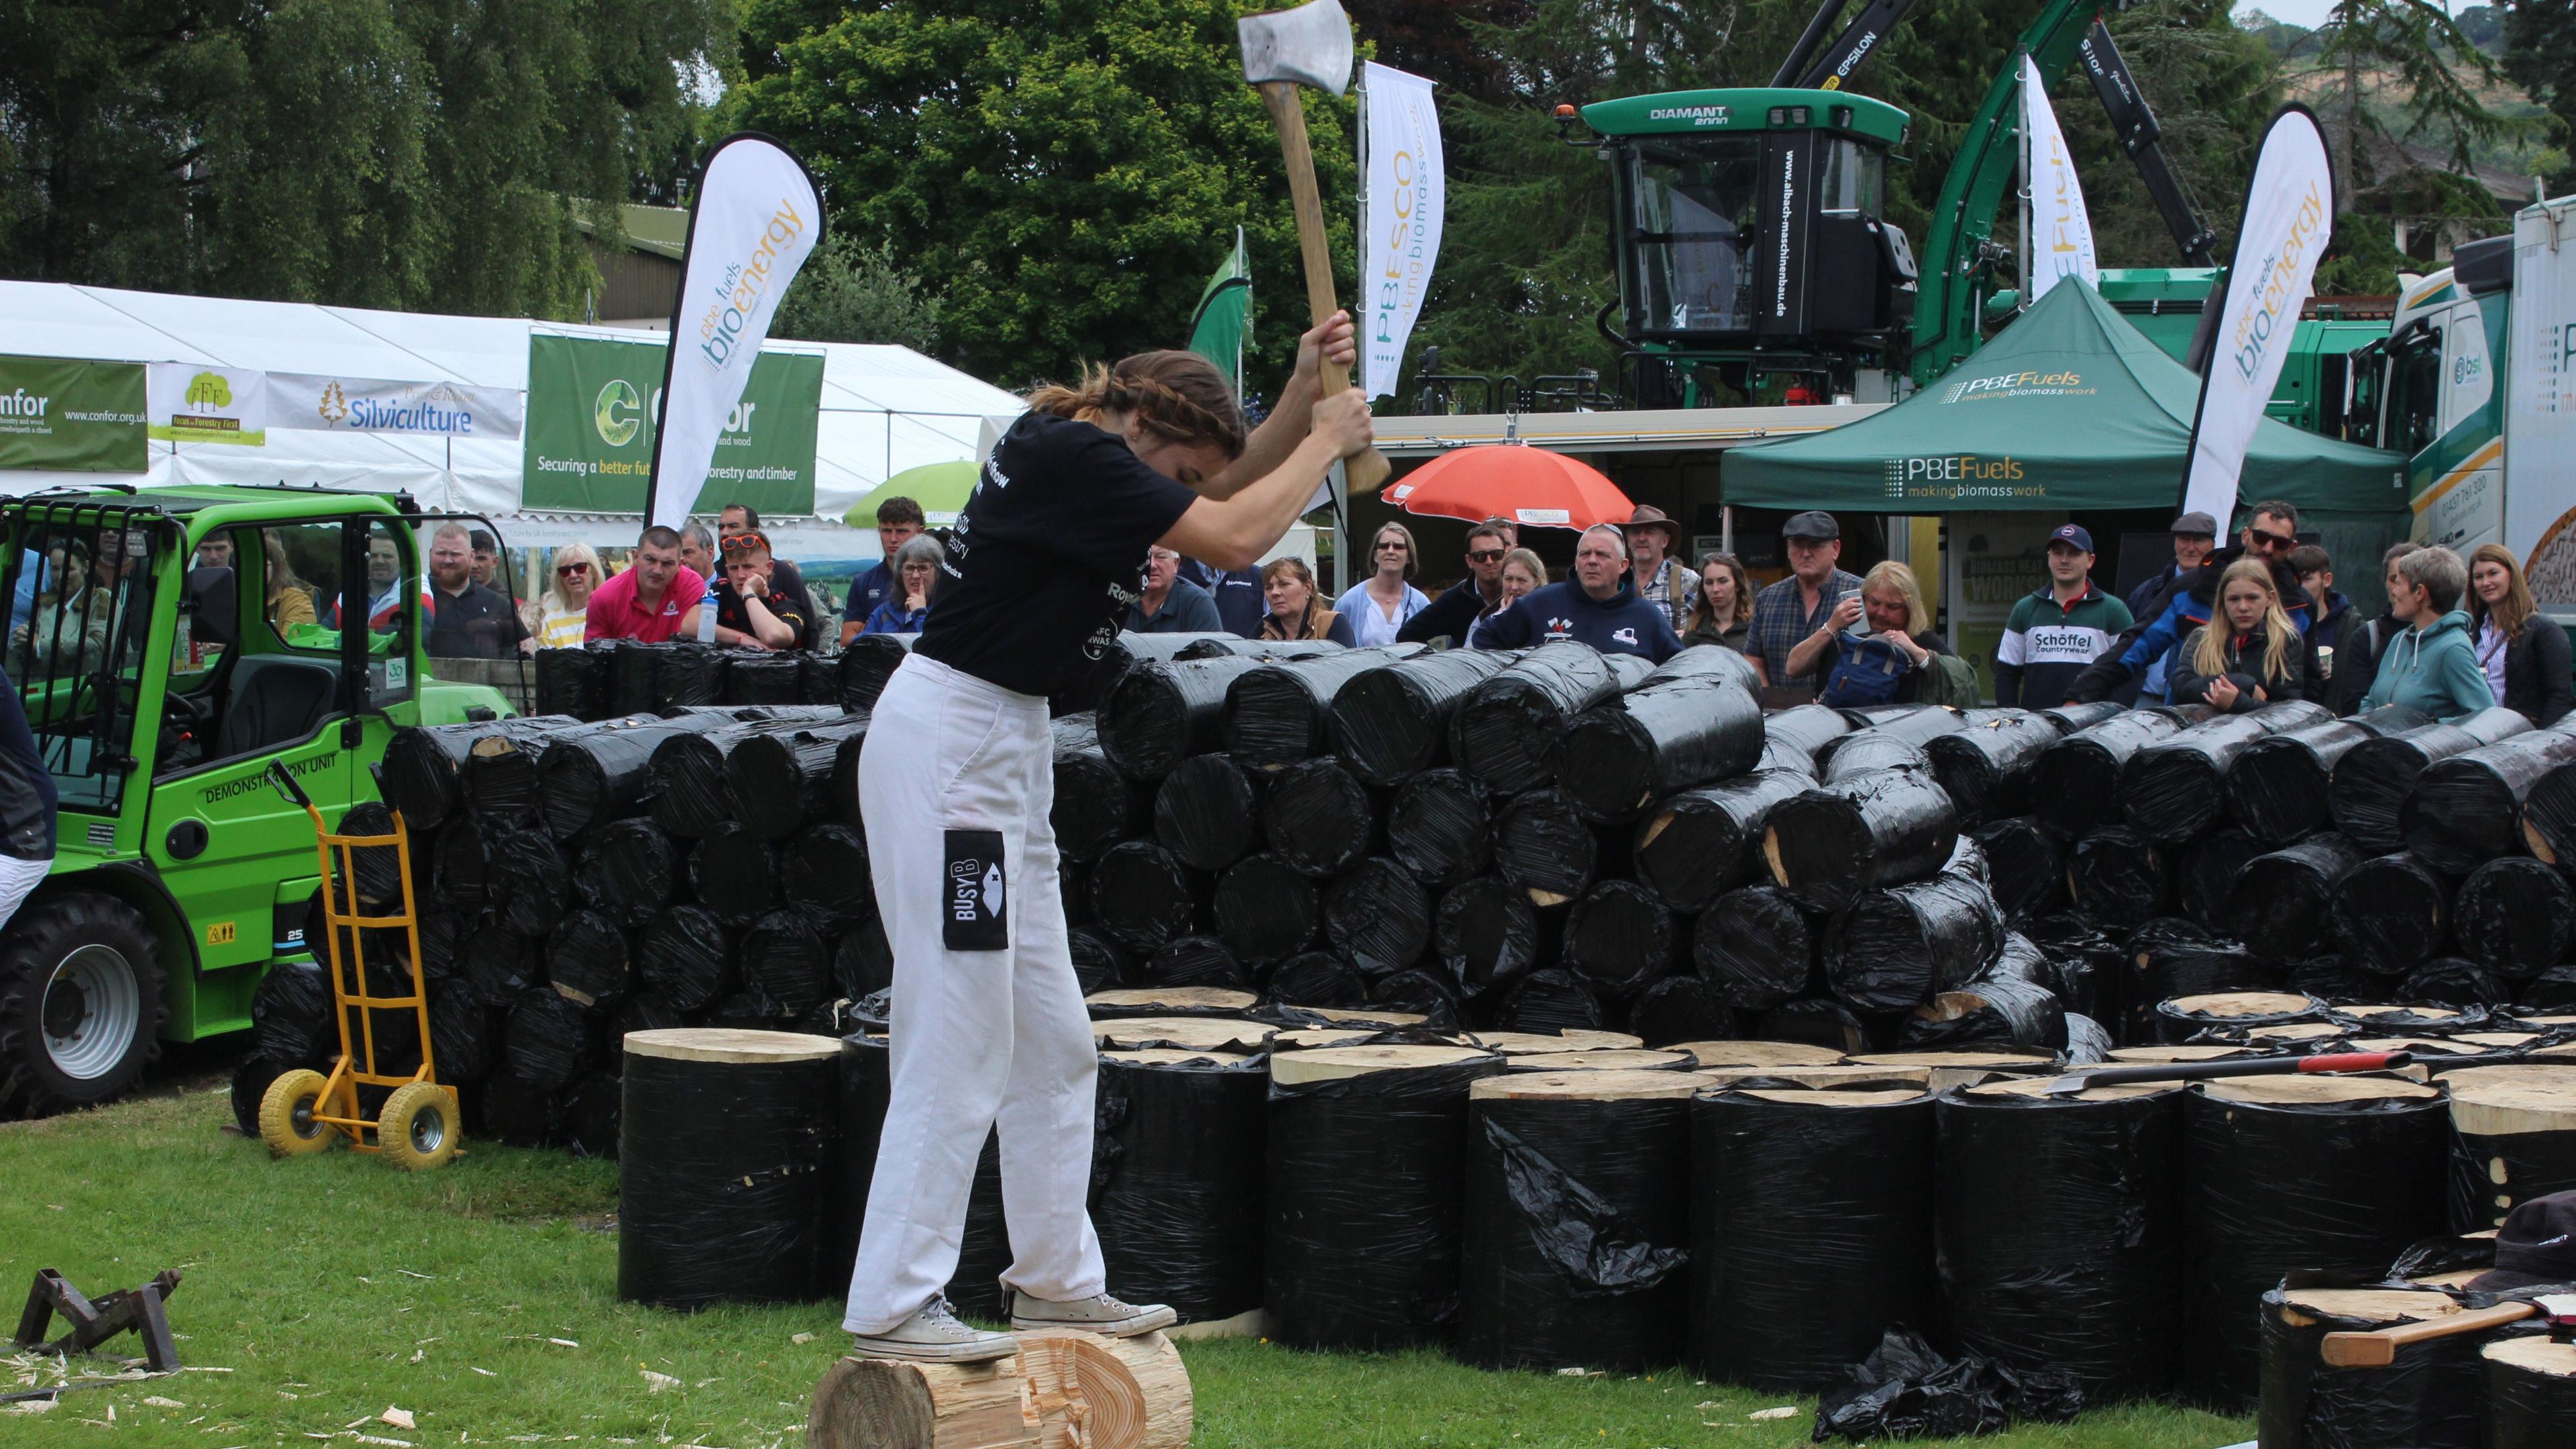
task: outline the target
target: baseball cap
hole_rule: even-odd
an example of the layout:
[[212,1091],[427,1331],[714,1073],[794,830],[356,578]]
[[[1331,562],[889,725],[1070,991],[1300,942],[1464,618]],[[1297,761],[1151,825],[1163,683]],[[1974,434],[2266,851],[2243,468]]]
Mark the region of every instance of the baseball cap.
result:
[[2510,1210],[2497,1234],[2494,1269],[2470,1281],[2469,1289],[2483,1292],[2510,1291],[2542,1285],[2576,1282],[2576,1191],[2564,1191],[2526,1200]]
[[1781,534],[1784,539],[1803,539],[1813,541],[1835,541],[1840,537],[1838,522],[1829,513],[1811,510],[1795,514],[1784,523]]
[[2218,531],[2217,525],[2212,516],[2204,512],[2194,511],[2185,513],[2177,518],[2169,530],[2171,534],[2214,537]]
[[2050,535],[2049,543],[2053,545],[2060,543],[2068,544],[2080,552],[2089,553],[2095,552],[2094,544],[2088,531],[2080,525],[2069,523],[2059,527]]

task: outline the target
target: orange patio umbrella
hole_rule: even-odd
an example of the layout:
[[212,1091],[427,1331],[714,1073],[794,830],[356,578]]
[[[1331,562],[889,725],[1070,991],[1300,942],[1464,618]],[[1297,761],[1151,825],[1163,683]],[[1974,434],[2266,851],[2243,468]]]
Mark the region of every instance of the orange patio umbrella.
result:
[[1385,490],[1388,501],[1411,513],[1479,521],[1496,515],[1529,526],[1583,529],[1598,523],[1624,523],[1634,514],[1634,504],[1603,473],[1571,457],[1528,445],[1494,444],[1456,449],[1409,473]]

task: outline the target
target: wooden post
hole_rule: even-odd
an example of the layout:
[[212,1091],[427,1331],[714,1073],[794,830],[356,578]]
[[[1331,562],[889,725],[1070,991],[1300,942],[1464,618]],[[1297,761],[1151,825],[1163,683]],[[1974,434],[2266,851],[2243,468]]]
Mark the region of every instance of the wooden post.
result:
[[1178,1351],[1161,1332],[1116,1340],[1072,1329],[1018,1331],[1020,1355],[978,1364],[948,1365],[877,1359],[844,1358],[825,1372],[815,1391],[806,1428],[808,1449],[1188,1449],[1194,1421],[1192,1388]]

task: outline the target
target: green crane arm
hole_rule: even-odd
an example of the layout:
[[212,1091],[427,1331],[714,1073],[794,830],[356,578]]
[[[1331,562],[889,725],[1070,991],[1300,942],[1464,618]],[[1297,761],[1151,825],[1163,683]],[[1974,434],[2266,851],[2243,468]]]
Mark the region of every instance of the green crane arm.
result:
[[2084,39],[2108,0],[2053,0],[2017,39],[2014,63],[2002,68],[1966,132],[1948,172],[1920,258],[1910,371],[1918,386],[1942,375],[1980,346],[1981,279],[2002,255],[1991,237],[2017,170],[2020,80],[2019,54],[2027,51],[2045,82],[2052,84],[2074,63]]

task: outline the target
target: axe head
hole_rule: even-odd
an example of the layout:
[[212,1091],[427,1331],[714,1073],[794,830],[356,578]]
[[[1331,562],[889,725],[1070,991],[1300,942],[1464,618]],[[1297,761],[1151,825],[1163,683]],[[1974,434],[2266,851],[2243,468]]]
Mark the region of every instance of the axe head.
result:
[[1337,0],[1314,0],[1295,8],[1243,16],[1237,22],[1246,80],[1251,83],[1292,82],[1320,88],[1338,97],[1348,88],[1354,64],[1354,44],[1350,20]]

